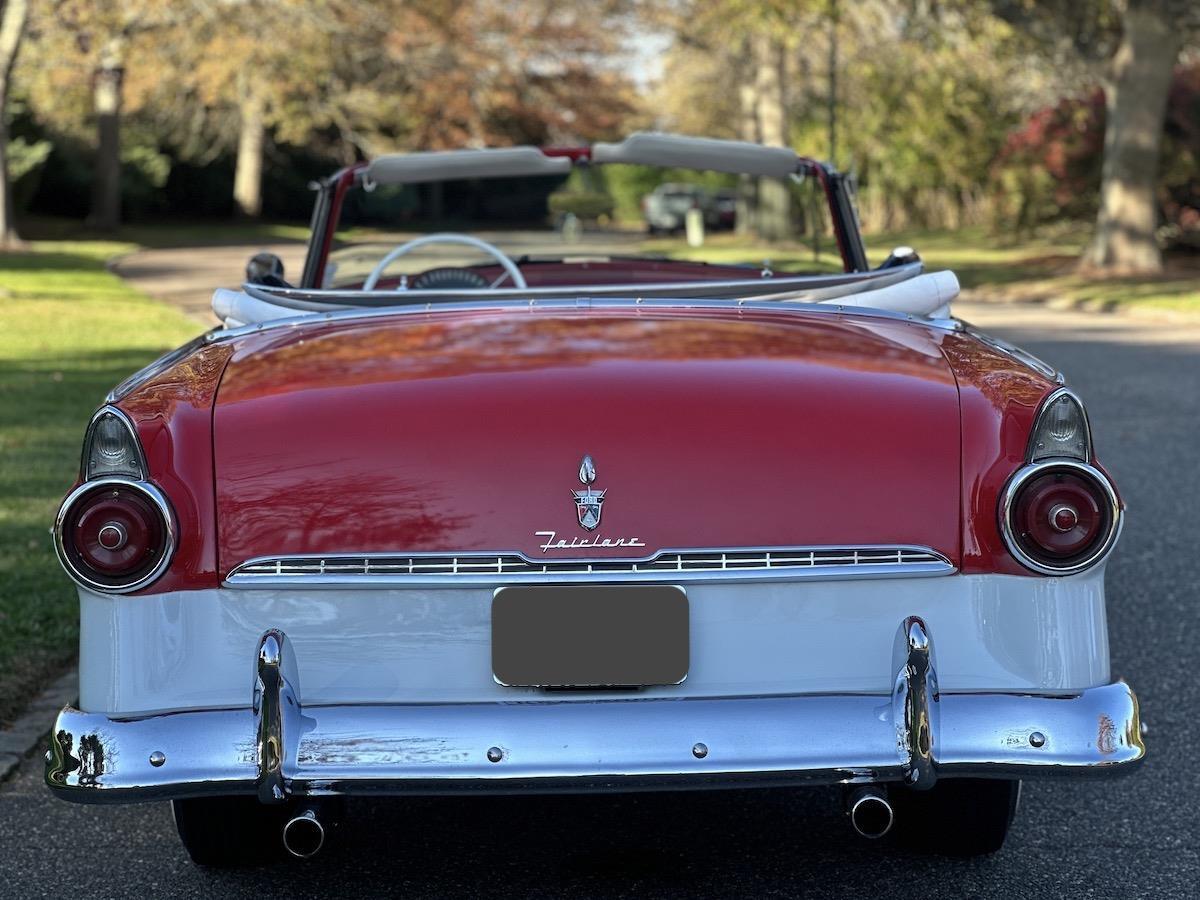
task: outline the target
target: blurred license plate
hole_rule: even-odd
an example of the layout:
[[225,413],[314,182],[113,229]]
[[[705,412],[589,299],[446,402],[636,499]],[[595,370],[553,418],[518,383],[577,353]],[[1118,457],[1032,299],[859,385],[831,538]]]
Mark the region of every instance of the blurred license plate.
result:
[[689,608],[685,593],[681,587],[661,585],[564,586],[506,587],[495,591],[492,607],[492,662],[495,679],[503,685],[549,687],[626,687],[678,684],[686,678],[689,664]]

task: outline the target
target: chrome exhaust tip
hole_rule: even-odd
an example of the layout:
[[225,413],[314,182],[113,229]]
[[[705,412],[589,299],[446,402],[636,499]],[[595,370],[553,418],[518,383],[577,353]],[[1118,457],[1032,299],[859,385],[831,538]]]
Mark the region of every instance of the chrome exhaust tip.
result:
[[313,809],[306,809],[288,821],[283,827],[282,838],[285,849],[293,856],[299,858],[310,858],[320,851],[325,841],[326,832]]
[[876,839],[884,837],[890,830],[894,821],[894,812],[884,789],[876,786],[863,786],[855,789],[848,794],[847,800],[848,810],[852,826],[859,835],[868,839]]

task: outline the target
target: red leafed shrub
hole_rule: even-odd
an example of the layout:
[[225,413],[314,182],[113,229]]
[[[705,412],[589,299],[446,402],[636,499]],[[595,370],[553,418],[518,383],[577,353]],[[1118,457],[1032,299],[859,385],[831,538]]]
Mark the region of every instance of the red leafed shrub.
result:
[[1098,89],[1086,98],[1067,98],[1033,113],[1023,126],[1009,134],[993,165],[993,175],[1014,187],[1036,190],[1037,196],[1022,198],[1027,203],[1037,203],[1038,210],[1029,210],[1037,221],[1047,218],[1082,216],[1094,211],[1103,152],[1105,109],[1103,92]]
[[1165,222],[1164,235],[1168,242],[1200,249],[1200,62],[1187,67],[1177,68],[1168,98],[1159,191]]
[[[1091,218],[1097,210],[1106,116],[1103,90],[1097,88],[1087,96],[1067,98],[1033,113],[1022,126],[1010,133],[991,166],[990,179],[996,200],[997,225],[1024,231],[1038,224],[1059,219]],[[1168,243],[1200,245],[1200,64],[1177,68],[1168,100],[1159,173],[1159,194],[1163,225],[1162,234]]]

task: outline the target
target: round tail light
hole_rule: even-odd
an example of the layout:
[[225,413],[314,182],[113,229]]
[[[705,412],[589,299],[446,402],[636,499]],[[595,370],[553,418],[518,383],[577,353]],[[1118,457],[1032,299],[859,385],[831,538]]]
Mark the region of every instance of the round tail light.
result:
[[134,591],[158,577],[169,562],[174,542],[171,510],[164,496],[153,485],[129,479],[109,478],[83,484],[69,495],[60,510],[55,527],[56,546],[60,559],[70,575],[84,585],[108,592]]
[[1112,485],[1100,471],[1089,465],[1070,461],[1055,461],[1026,466],[1014,476],[1003,497],[1000,513],[1002,533],[1010,551],[1019,562],[1038,573],[1060,575],[1081,571],[1102,559],[1115,542],[1120,522],[1120,506]]

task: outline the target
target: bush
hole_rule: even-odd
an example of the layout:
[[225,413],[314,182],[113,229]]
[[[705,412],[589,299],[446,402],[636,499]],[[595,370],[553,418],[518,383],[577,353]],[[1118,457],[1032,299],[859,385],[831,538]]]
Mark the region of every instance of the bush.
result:
[[[1011,133],[991,167],[991,186],[996,196],[997,226],[1026,231],[1051,220],[1093,218],[1098,208],[1106,114],[1103,90],[1097,89],[1085,97],[1068,98],[1034,113],[1021,127]],[[1200,247],[1200,64],[1177,68],[1168,100],[1159,170],[1158,194],[1163,225],[1161,233],[1168,244]]]
[[996,196],[997,227],[1027,231],[1041,224],[1059,219],[1091,219],[1096,213],[1103,151],[1105,109],[1103,92],[1098,89],[1085,98],[1067,98],[1033,113],[1021,127],[1010,133],[991,168],[991,184]]

